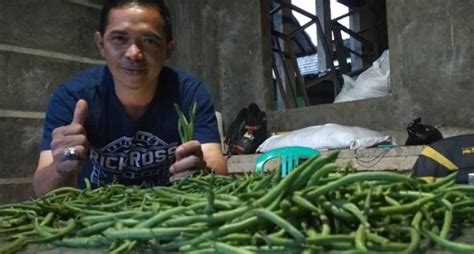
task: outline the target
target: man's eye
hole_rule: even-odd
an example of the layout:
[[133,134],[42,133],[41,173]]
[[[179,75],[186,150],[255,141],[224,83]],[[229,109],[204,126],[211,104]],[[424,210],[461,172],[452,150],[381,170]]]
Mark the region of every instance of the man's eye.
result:
[[154,39],[144,39],[143,42],[150,45],[157,45],[158,43],[158,41]]
[[123,36],[113,36],[112,39],[113,41],[120,42],[125,41],[126,38]]

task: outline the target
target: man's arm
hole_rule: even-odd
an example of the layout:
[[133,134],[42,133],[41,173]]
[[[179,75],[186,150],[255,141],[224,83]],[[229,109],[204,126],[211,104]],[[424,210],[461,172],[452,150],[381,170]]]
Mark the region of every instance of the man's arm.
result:
[[223,154],[220,143],[206,143],[208,144],[203,144],[202,143],[201,148],[203,152],[203,157],[206,162],[208,168],[212,169],[216,174],[223,175],[227,175],[228,172],[227,167],[227,162]]
[[[37,196],[41,196],[54,189],[65,186],[77,186],[77,179],[88,149],[88,142],[85,130],[83,126],[87,116],[88,108],[87,102],[83,100],[79,100],[76,104],[73,117],[71,124],[54,129],[52,133],[51,150],[42,151],[40,155],[37,168],[33,178],[33,186]],[[76,158],[66,158],[65,153],[67,149],[73,149],[76,154]]]

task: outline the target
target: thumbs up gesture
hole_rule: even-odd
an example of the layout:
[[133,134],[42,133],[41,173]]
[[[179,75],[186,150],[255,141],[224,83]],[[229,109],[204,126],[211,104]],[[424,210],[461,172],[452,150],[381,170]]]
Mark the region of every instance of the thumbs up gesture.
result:
[[86,101],[81,99],[76,104],[73,119],[71,124],[57,128],[53,131],[52,136],[51,149],[52,149],[54,169],[61,175],[65,177],[77,177],[81,169],[82,164],[89,148],[89,144],[84,126],[88,113],[88,105]]

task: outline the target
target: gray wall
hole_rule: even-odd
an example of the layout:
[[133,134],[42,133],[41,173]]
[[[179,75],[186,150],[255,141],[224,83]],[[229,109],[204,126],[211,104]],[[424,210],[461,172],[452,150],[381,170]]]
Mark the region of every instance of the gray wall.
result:
[[208,83],[216,105],[217,110],[223,114],[224,121],[228,127],[240,108],[254,102],[264,107],[271,104],[272,96],[271,89],[268,85],[271,81],[271,60],[269,29],[270,31],[268,16],[261,13],[268,13],[267,0],[234,0],[230,1],[214,0],[180,0],[178,1],[168,1],[175,25],[174,29],[177,42],[177,52],[172,60],[172,64],[191,72]]
[[471,106],[474,95],[474,41],[474,20],[472,16],[474,1],[470,0],[387,0],[388,23],[393,96],[388,97],[351,102],[316,106],[279,112],[270,113],[269,120],[272,127],[278,130],[289,130],[331,122],[370,128],[394,135],[403,144],[406,138],[405,127],[415,116],[421,116],[423,122],[436,126],[447,136],[460,133],[471,132],[474,128],[474,113]]
[[33,0],[22,0],[20,1],[0,1],[0,180],[0,203],[15,202],[33,197],[31,178],[35,169],[39,153],[39,145],[41,140],[43,119],[48,100],[55,87],[75,73],[98,62],[99,57],[93,41],[93,33],[97,24],[99,10],[66,1],[58,0],[41,1]]

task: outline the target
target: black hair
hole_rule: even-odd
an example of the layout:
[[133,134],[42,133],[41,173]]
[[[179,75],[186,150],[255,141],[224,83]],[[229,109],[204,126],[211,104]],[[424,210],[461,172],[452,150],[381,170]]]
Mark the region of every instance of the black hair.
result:
[[165,30],[167,37],[167,41],[171,41],[173,39],[172,28],[171,16],[169,10],[165,4],[163,0],[105,0],[104,4],[101,11],[100,21],[99,28],[99,32],[104,35],[108,21],[109,14],[112,9],[117,8],[124,6],[128,4],[133,4],[150,6],[157,9],[163,18],[165,22]]

